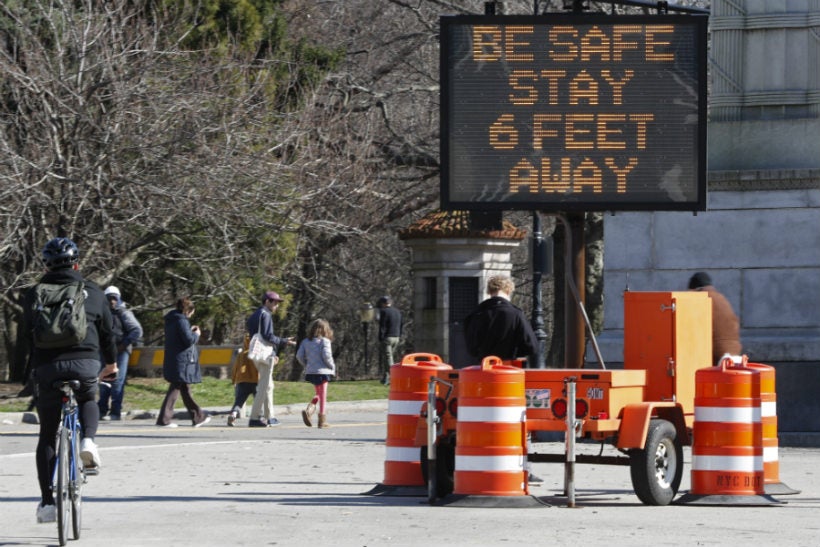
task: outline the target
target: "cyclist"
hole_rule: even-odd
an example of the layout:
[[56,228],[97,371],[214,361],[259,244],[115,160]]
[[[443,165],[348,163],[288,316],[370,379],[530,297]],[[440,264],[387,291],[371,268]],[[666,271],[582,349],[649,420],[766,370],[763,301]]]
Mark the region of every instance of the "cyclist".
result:
[[[35,293],[33,288],[26,293],[23,329],[30,336],[29,345],[31,351],[29,357],[39,390],[37,405],[40,425],[36,457],[36,464],[41,497],[36,514],[38,523],[56,522],[56,508],[51,486],[56,457],[56,433],[59,427],[62,403],[61,392],[53,387],[55,380],[78,379],[82,385],[76,393],[83,435],[81,446],[81,458],[86,467],[100,467],[100,457],[94,440],[99,420],[99,409],[95,400],[98,389],[98,377],[109,377],[116,374],[116,343],[113,335],[110,309],[101,289],[95,284],[85,279],[79,271],[79,249],[71,239],[61,237],[50,240],[41,251],[46,272],[39,282],[61,285],[84,281],[86,294],[85,307],[87,325],[86,338],[73,346],[50,349],[37,348],[34,343],[33,326]],[[106,365],[100,373],[101,355]]]

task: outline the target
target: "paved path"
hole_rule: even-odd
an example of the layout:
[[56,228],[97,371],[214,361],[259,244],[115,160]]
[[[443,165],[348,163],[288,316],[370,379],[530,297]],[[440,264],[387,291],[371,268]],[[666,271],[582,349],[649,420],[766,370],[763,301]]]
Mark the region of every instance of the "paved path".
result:
[[[230,545],[339,546],[497,545],[618,546],[696,545],[723,546],[747,545],[814,546],[820,541],[820,450],[810,448],[780,448],[781,480],[802,493],[778,498],[786,504],[759,507],[675,505],[651,508],[641,504],[632,491],[628,467],[579,464],[576,469],[576,508],[568,508],[563,495],[563,465],[535,463],[532,470],[545,481],[531,487],[530,493],[549,504],[527,508],[430,506],[424,496],[378,496],[366,494],[384,479],[385,409],[337,407],[328,413],[334,427],[322,430],[305,428],[296,412],[278,412],[282,426],[266,429],[226,426],[222,415],[203,427],[156,428],[151,420],[132,420],[103,424],[98,438],[104,465],[100,476],[90,478],[85,490],[83,537],[70,545],[117,547],[161,545],[225,546]],[[38,426],[0,418],[0,545],[56,545],[56,525],[36,525],[34,515],[38,499],[33,456]],[[536,452],[562,451],[562,443],[536,443]],[[682,494],[689,489],[689,454],[687,450]],[[597,451],[596,446],[580,445],[578,450]]]

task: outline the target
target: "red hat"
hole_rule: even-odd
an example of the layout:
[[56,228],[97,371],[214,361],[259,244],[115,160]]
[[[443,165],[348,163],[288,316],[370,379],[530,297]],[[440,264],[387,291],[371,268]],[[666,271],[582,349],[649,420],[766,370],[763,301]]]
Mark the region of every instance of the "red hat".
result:
[[280,302],[285,301],[281,298],[279,294],[273,291],[268,291],[266,292],[265,292],[262,299],[263,303],[270,300],[277,302]]

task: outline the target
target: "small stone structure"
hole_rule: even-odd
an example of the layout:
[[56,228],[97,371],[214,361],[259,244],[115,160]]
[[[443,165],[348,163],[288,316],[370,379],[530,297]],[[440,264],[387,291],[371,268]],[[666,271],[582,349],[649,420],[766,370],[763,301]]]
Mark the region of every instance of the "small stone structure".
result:
[[511,253],[526,236],[526,232],[515,227],[507,221],[502,221],[500,230],[476,228],[471,222],[470,213],[462,211],[434,211],[400,232],[400,237],[411,250],[414,279],[413,311],[415,324],[414,335],[416,351],[437,354],[446,362],[458,368],[472,364],[464,346],[462,320],[480,301],[487,297],[485,291],[487,279],[494,275],[510,275],[512,268]]

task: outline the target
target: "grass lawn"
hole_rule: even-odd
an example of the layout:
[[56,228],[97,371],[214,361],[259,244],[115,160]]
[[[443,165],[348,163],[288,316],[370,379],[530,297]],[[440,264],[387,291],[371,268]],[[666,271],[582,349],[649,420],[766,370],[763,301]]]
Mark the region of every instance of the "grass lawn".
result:
[[[168,387],[167,382],[161,378],[128,378],[123,405],[125,411],[159,409]],[[376,380],[364,380],[360,381],[332,381],[328,388],[328,402],[344,401],[388,399],[389,388]],[[203,407],[230,407],[233,401],[234,387],[229,379],[221,380],[206,375],[202,383],[193,386],[193,395],[198,404]],[[314,393],[313,386],[305,381],[291,382],[275,381],[274,402],[278,405],[301,403],[307,403]],[[27,400],[20,399],[0,400],[0,412],[20,412],[27,409]]]

